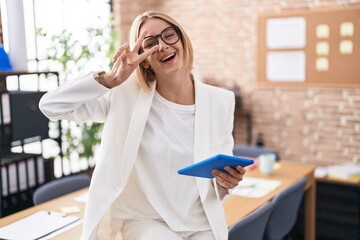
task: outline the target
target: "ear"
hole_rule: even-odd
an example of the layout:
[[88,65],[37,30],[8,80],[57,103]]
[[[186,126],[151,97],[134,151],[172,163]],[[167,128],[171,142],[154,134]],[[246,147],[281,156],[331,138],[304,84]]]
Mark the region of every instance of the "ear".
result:
[[142,65],[145,69],[148,69],[150,66],[146,60],[145,60],[141,63]]

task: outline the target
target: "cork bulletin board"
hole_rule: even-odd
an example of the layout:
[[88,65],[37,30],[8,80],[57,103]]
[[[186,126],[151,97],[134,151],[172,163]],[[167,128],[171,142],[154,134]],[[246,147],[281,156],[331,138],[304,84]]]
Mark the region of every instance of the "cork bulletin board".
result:
[[348,86],[360,87],[360,5],[352,5],[354,6],[332,8],[328,9],[309,9],[298,11],[292,11],[260,15],[258,19],[258,83],[262,85],[273,86],[337,86],[341,87]]

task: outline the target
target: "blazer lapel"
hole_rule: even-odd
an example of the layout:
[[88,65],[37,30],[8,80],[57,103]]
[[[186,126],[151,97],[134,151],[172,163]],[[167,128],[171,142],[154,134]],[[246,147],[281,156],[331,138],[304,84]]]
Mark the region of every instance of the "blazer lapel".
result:
[[[194,78],[195,92],[195,119],[194,142],[194,163],[205,159],[209,157],[210,151],[210,138],[209,131],[210,125],[209,98],[208,93],[201,82],[195,79]],[[211,181],[207,179],[201,178],[196,178],[200,194],[201,200],[204,201],[207,195]]]
[[155,90],[156,83],[155,82],[150,85],[150,92],[146,92],[142,88],[137,99],[135,106],[134,111],[132,115],[127,137],[122,158],[122,167],[121,165],[122,172],[121,177],[122,175],[121,183],[126,183],[130,174],[132,167],[137,155],[138,150],[141,140],[145,126],[147,121],[153,98]]

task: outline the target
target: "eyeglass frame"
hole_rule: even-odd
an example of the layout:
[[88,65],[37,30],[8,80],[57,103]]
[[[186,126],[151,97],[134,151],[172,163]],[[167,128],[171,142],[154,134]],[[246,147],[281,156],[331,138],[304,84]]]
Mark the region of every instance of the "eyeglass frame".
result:
[[[181,32],[179,27],[175,25],[172,25],[164,29],[158,34],[154,36],[146,36],[143,40],[143,41],[148,38],[154,38],[157,44],[155,45],[159,45],[159,43],[158,38],[160,37],[162,41],[166,44],[171,46],[172,45],[176,44],[181,38]],[[171,28],[175,30],[175,31],[178,35],[178,40],[173,43],[170,44],[165,41],[162,37],[162,35],[166,30],[171,29]],[[144,52],[143,48],[141,47],[140,46],[139,53],[139,54],[143,52]]]

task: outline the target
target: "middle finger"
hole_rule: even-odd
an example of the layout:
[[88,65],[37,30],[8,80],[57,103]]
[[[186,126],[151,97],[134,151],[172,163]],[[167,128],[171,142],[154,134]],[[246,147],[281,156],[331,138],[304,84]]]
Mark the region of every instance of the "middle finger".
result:
[[115,62],[122,53],[123,51],[128,50],[129,50],[129,44],[128,42],[123,44],[122,44],[115,54],[113,58],[112,59],[113,62]]
[[224,169],[228,172],[228,175],[232,175],[231,176],[236,178],[237,180],[241,180],[242,178],[243,173],[237,169],[232,168],[228,166],[227,165]]

